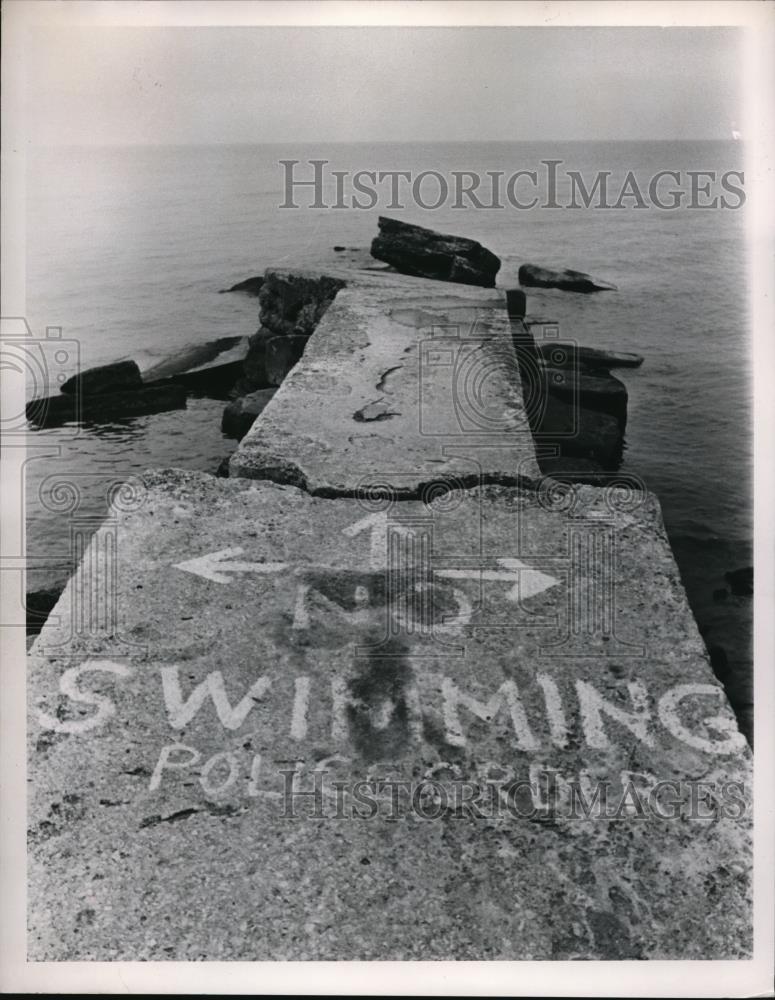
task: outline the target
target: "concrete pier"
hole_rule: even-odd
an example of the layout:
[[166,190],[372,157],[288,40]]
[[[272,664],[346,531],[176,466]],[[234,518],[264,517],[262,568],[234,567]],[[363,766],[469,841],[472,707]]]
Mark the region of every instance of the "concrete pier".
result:
[[317,495],[344,496],[381,482],[401,496],[416,496],[421,486],[443,477],[452,483],[532,479],[539,476],[503,292],[464,285],[450,285],[378,272],[346,272],[349,286],[340,291],[312,335],[301,358],[230,461],[231,475],[294,483]]
[[[136,495],[117,497],[110,529],[101,529],[30,653],[29,959],[719,959],[751,955],[750,755],[720,685],[715,681],[668,543],[656,498],[637,489],[564,486],[538,474],[500,292],[359,272],[337,296],[309,340],[303,356],[232,457],[230,480],[173,470],[148,473]],[[458,400],[463,325],[475,391]],[[80,627],[83,606],[111,606],[92,628]]]

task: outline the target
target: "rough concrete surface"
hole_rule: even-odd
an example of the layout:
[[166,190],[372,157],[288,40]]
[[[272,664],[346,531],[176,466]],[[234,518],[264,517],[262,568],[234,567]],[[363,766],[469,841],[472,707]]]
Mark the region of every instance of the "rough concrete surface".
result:
[[417,496],[422,486],[442,477],[453,478],[466,485],[481,477],[489,481],[514,482],[536,478],[538,473],[505,306],[500,292],[365,271],[356,272],[342,268],[349,286],[338,293],[306,345],[303,356],[232,457],[230,475],[291,483],[323,496],[351,496],[365,486],[387,481],[403,496]]
[[[313,497],[294,487],[170,471],[148,475],[144,491],[120,498],[103,526],[32,649],[29,664],[29,959],[718,959],[750,954],[749,807],[750,756],[696,631],[654,497],[620,490],[485,487],[390,503]],[[509,781],[523,781],[516,808],[482,816],[435,789],[440,809],[389,815],[391,795],[383,784],[379,815],[363,819],[349,782],[376,776],[413,781],[433,776],[446,793],[465,784],[508,797]],[[657,779],[678,781],[679,815],[672,819],[619,807],[617,817],[572,818],[565,807],[570,783],[610,779],[616,804],[628,780],[644,793]],[[525,783],[553,771],[560,794],[555,809]],[[298,818],[284,817],[283,788],[312,792],[318,779],[322,791],[316,819],[314,796],[290,800]],[[737,810],[724,809],[723,781],[745,784]],[[696,782],[705,782],[698,816],[687,815]],[[87,606],[91,627],[70,633]],[[350,345],[362,334],[352,329],[341,334]]]

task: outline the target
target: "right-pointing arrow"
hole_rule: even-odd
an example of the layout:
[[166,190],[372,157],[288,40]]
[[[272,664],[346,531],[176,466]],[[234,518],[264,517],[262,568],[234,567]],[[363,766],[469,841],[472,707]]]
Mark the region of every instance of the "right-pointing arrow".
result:
[[498,580],[512,583],[513,585],[506,595],[507,599],[517,603],[521,600],[532,597],[559,584],[560,580],[550,576],[514,558],[505,558],[496,560],[501,569],[446,569],[436,570],[436,575],[459,579],[468,579]]

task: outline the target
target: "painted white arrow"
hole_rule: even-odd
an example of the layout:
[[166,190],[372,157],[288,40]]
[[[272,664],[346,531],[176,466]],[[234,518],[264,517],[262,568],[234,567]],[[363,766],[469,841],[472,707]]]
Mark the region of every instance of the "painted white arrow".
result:
[[247,573],[267,573],[278,572],[286,568],[286,564],[279,562],[248,562],[234,561],[234,557],[241,555],[244,551],[242,547],[232,547],[203,555],[174,565],[174,568],[197,575],[216,583],[223,584],[231,582],[233,577],[228,574]]
[[[354,537],[365,530],[371,530],[370,568],[378,570],[386,567],[387,556],[388,517],[385,511],[379,511],[368,515],[343,529],[343,534],[349,537]],[[394,531],[407,535],[414,534],[411,525],[403,525],[399,522],[392,522],[391,525]]]
[[479,578],[485,580],[499,580],[514,583],[505,596],[515,602],[532,597],[559,584],[559,580],[541,572],[514,558],[503,558],[496,560],[501,570],[472,568],[464,569],[444,569],[435,571],[437,575],[456,579],[471,578]]

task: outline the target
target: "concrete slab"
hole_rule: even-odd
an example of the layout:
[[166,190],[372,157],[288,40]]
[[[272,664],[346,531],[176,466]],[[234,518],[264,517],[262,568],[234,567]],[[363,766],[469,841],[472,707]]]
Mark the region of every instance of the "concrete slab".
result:
[[[119,498],[34,646],[30,658],[29,959],[724,959],[750,955],[749,753],[709,665],[683,591],[655,499],[621,490],[482,488],[400,502],[315,498],[293,487],[169,471],[148,476],[146,492]],[[609,781],[604,807],[594,792]]]
[[512,484],[539,476],[502,292],[343,268],[349,286],[340,291],[307,343],[304,354],[230,460],[230,475],[292,483],[320,496],[353,496],[366,483],[387,482],[402,496],[418,496],[423,486],[443,477],[467,486],[480,478]]

